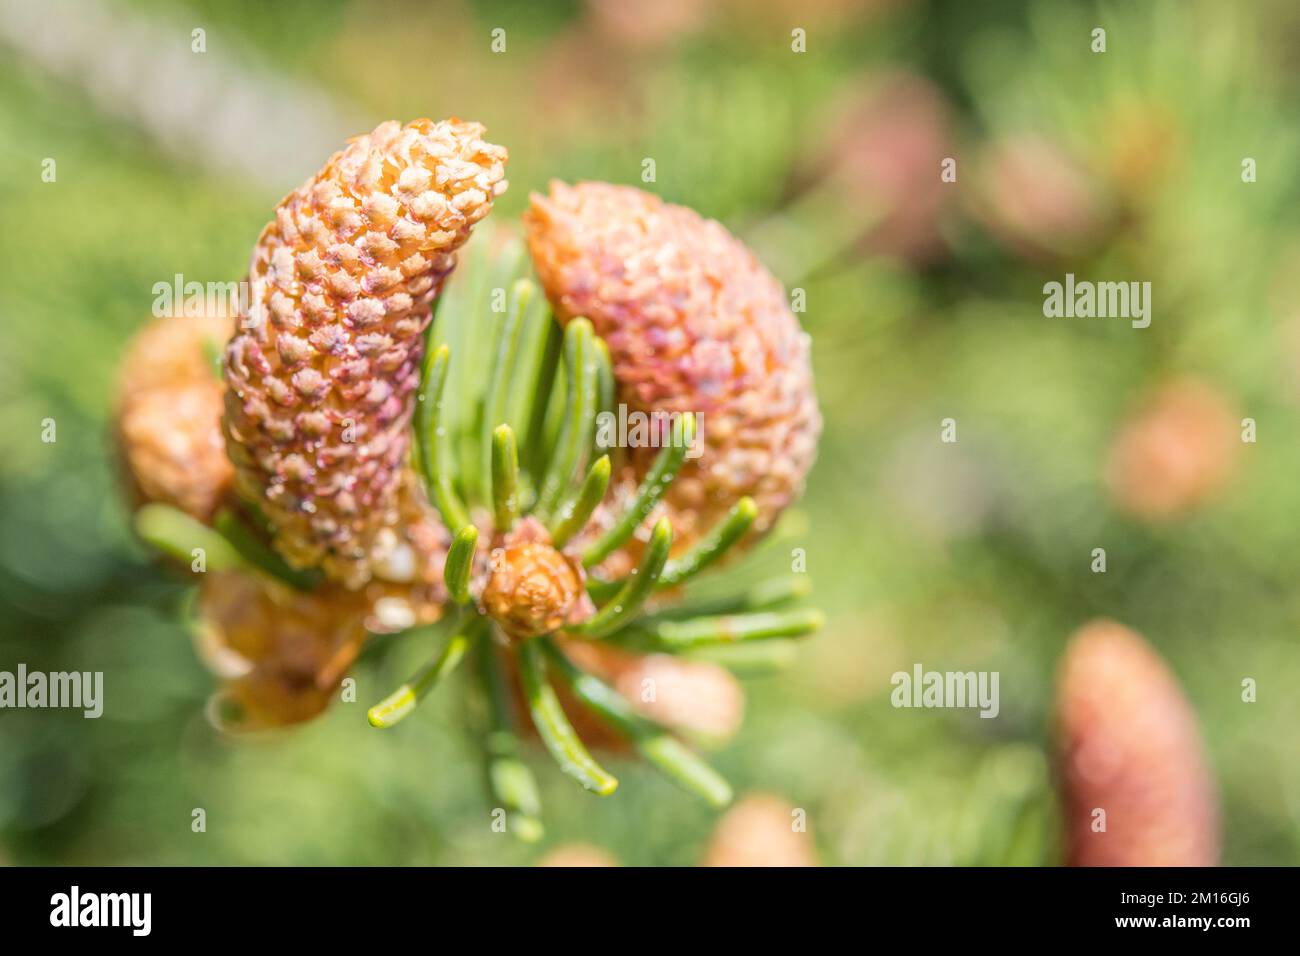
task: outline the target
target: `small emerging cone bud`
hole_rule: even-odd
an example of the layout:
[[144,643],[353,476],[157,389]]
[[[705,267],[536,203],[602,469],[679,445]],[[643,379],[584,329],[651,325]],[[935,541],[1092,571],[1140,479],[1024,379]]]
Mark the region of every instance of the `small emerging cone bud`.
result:
[[224,388],[212,359],[229,336],[235,320],[226,316],[170,316],[153,321],[136,334],[124,358],[119,375],[115,430],[121,458],[126,470],[135,504],[158,503],[171,505],[206,523],[231,490],[234,472],[226,453],[220,426]]
[[1191,708],[1172,674],[1152,649],[1135,633],[1115,622],[1102,620],[1086,625],[1072,637],[1061,666],[1058,690],[1059,760],[1068,865],[1081,866],[1211,866],[1217,863],[1219,839],[1215,790]]
[[[609,346],[618,399],[634,412],[699,413],[702,442],[697,456],[693,451],[665,496],[680,550],[706,531],[743,495],[753,495],[760,509],[755,528],[762,532],[799,493],[813,460],[821,422],[812,385],[808,338],[801,330],[779,282],[722,225],[634,188],[591,182],[571,186],[555,182],[546,197],[535,195],[524,219],[536,272],[560,320],[586,315]],[[630,452],[639,474],[644,476],[659,449],[647,446]]]
[[338,688],[367,638],[366,620],[371,608],[364,596],[332,584],[310,594],[294,592],[277,583],[239,572],[215,572],[205,575],[199,598],[200,623],[197,638],[200,655],[225,683],[215,699],[211,717],[222,729],[237,732],[274,728],[305,721],[321,713],[338,694]]
[[1115,502],[1124,511],[1140,519],[1155,522],[1181,517],[1215,496],[1231,481],[1240,451],[1241,436],[1238,416],[1221,392],[1201,382],[1186,380],[1168,384],[1157,391],[1120,431],[1110,451],[1106,479]]
[[596,642],[574,640],[563,643],[564,651],[579,667],[609,683],[640,713],[662,725],[702,737],[711,743],[722,743],[734,736],[742,723],[744,712],[744,691],[730,671],[710,662],[689,660],[665,654],[636,655]]
[[726,812],[715,828],[702,865],[710,867],[809,867],[818,865],[810,833],[799,827],[800,812],[780,798],[763,793],[746,797]]
[[455,253],[504,187],[505,149],[485,142],[480,124],[422,119],[403,126],[391,121],[356,139],[280,204],[254,249],[249,270],[250,304],[225,355],[227,440],[241,492],[256,502],[276,529],[275,545],[290,563],[299,567],[321,564],[329,575],[355,588],[371,577],[377,535],[398,523],[397,488],[408,457],[409,424],[419,380],[424,331],[430,319],[430,304],[455,264]]
[[497,621],[506,633],[517,640],[554,631],[590,613],[590,603],[585,593],[583,573],[579,562],[553,547],[545,530],[535,519],[528,518],[504,538],[501,546],[493,550],[490,560],[490,572],[480,600],[483,610]]

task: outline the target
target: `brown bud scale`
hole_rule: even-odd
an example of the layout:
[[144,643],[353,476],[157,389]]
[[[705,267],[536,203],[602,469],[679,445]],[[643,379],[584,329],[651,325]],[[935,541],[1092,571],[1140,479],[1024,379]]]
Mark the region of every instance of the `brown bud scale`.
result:
[[545,530],[535,519],[527,518],[492,551],[488,577],[481,596],[480,605],[512,638],[523,639],[554,631],[590,612],[590,603],[585,593],[583,572],[579,561],[553,547]]

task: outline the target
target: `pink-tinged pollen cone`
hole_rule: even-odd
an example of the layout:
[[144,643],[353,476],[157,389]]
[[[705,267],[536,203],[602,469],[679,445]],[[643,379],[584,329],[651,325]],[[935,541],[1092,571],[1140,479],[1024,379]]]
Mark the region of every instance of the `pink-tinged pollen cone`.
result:
[[397,491],[409,448],[409,423],[419,381],[423,333],[430,319],[430,305],[455,263],[455,253],[504,187],[505,148],[483,142],[480,124],[421,119],[404,126],[390,121],[353,140],[306,183],[281,202],[254,249],[249,271],[250,305],[225,355],[227,441],[240,492],[258,505],[276,530],[274,545],[295,567],[322,565],[330,576],[356,588],[371,577],[379,532],[398,523]]
[[[790,309],[780,283],[720,224],[634,188],[591,182],[570,186],[556,181],[547,196],[534,195],[524,219],[534,266],[560,321],[586,315],[609,346],[619,402],[638,412],[693,412],[701,415],[702,445],[696,458],[691,455],[665,497],[681,549],[710,528],[741,496],[752,495],[760,508],[756,528],[762,532],[802,491],[804,479],[813,462],[821,423],[812,381],[808,339]],[[651,447],[630,450],[637,474],[644,476],[659,449]]]
[[1217,798],[1193,712],[1177,682],[1161,659],[1136,633],[1113,621],[1099,620],[1086,625],[1072,637],[1061,666],[1058,689],[1058,753],[1067,863],[1074,866],[1209,866],[1217,863],[1219,842]]

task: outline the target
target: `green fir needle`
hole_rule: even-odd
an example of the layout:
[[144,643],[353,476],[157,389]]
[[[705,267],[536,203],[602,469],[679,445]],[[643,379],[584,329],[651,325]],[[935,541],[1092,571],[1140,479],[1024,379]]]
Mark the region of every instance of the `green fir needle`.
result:
[[469,585],[472,573],[476,546],[478,538],[478,530],[473,524],[467,524],[455,536],[447,554],[444,564],[444,579],[449,595],[456,604],[465,605],[470,600]]
[[575,779],[586,789],[598,795],[607,796],[618,787],[618,780],[601,767],[590,755],[565,715],[553,689],[547,681],[544,643],[535,638],[523,641],[517,649],[521,678],[531,717],[545,746],[565,774]]
[[452,636],[439,654],[434,660],[382,701],[369,709],[367,716],[370,724],[377,728],[386,729],[394,726],[410,714],[431,689],[458,666],[481,628],[476,619],[463,626],[458,622]]
[[518,513],[519,475],[517,444],[514,431],[508,424],[502,424],[493,430],[491,454],[492,497],[496,530],[507,533],[513,526]]
[[582,560],[585,567],[594,567],[629,540],[661,498],[680,470],[687,450],[695,438],[695,417],[689,413],[684,413],[680,420],[679,434],[671,438],[668,445],[661,450],[650,470],[639,486],[635,499],[610,529],[583,553]]
[[586,525],[592,514],[604,498],[613,471],[609,455],[603,455],[594,462],[575,497],[559,510],[558,520],[551,530],[552,542],[556,548],[561,548]]
[[638,568],[629,576],[616,595],[590,619],[568,630],[575,636],[599,638],[612,634],[634,619],[655,587],[666,563],[672,540],[672,526],[666,517],[657,521]]
[[629,739],[646,760],[682,788],[696,795],[715,808],[726,806],[732,799],[732,790],[727,781],[697,755],[657,724],[635,711],[624,697],[614,689],[597,678],[580,670],[547,638],[540,638],[550,660],[572,690],[575,696]]

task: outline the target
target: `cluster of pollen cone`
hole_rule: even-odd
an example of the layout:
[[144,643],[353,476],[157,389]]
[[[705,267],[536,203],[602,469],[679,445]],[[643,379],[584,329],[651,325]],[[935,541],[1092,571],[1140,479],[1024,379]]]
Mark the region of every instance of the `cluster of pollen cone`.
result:
[[[506,149],[487,142],[476,122],[388,122],[351,142],[280,203],[253,248],[241,313],[159,318],[140,333],[125,357],[114,420],[141,537],[196,575],[196,647],[221,682],[209,714],[223,730],[252,731],[306,721],[329,706],[360,651],[377,635],[427,630],[431,657],[423,669],[367,711],[371,725],[391,728],[456,669],[467,673],[485,700],[484,753],[492,795],[521,839],[540,836],[538,789],[523,751],[539,744],[586,790],[608,795],[619,782],[592,754],[632,753],[715,807],[731,801],[731,788],[698,753],[738,730],[744,697],[729,665],[787,661],[790,642],[819,628],[820,613],[800,605],[801,579],[737,583],[730,597],[692,599],[690,584],[700,574],[729,575],[729,561],[758,542],[802,491],[821,429],[806,337],[775,278],[722,225],[636,189],[600,183],[556,184],[532,198],[520,229],[486,220],[505,186]],[[1060,779],[1069,862],[1086,865],[1210,863],[1217,855],[1215,798],[1190,709],[1158,657],[1132,632],[1105,622],[1081,631],[1066,654],[1059,694]],[[651,427],[630,448],[600,441],[599,419],[640,413]]]
[[[196,573],[196,646],[221,681],[209,714],[226,731],[252,731],[306,721],[328,707],[361,650],[377,635],[427,629],[430,663],[367,712],[375,727],[393,727],[455,669],[467,671],[487,703],[484,748],[494,798],[523,839],[540,834],[537,786],[521,754],[538,743],[586,789],[606,795],[618,782],[591,752],[632,752],[714,806],[729,803],[731,789],[697,752],[736,733],[744,696],[727,663],[729,653],[752,659],[817,629],[821,615],[799,604],[799,581],[738,585],[732,598],[692,601],[689,583],[753,546],[801,491],[822,427],[812,386],[808,344],[778,282],[720,225],[634,189],[597,183],[553,185],[548,196],[534,196],[520,228],[484,222],[504,189],[507,154],[475,122],[388,122],[351,142],[280,203],[253,248],[240,314],[164,316],[142,330],[124,360],[116,416],[118,441],[141,537]],[[602,442],[597,422],[621,409],[651,423],[639,442]]]

